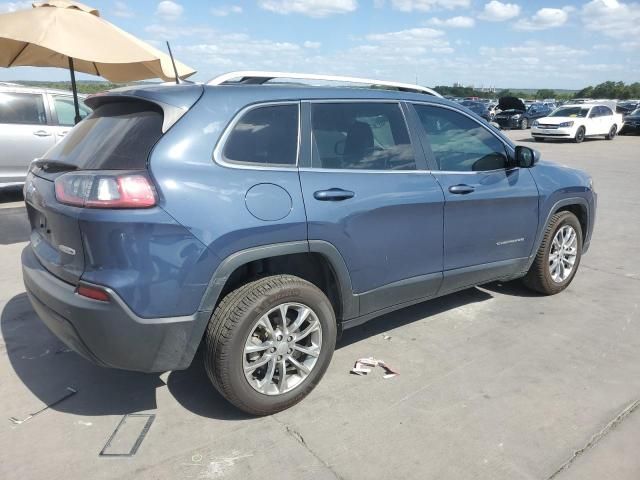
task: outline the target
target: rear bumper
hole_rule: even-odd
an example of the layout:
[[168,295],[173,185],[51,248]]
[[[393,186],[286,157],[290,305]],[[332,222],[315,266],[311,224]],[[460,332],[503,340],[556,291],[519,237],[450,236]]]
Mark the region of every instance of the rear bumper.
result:
[[200,342],[201,329],[197,327],[211,312],[198,312],[190,316],[158,318],[141,318],[131,311],[113,290],[106,288],[112,299],[108,302],[101,302],[77,295],[74,286],[66,283],[51,274],[40,265],[29,244],[22,252],[23,277],[27,293],[34,309],[45,325],[70,348],[96,364],[108,367],[146,372],[158,372],[188,368]]

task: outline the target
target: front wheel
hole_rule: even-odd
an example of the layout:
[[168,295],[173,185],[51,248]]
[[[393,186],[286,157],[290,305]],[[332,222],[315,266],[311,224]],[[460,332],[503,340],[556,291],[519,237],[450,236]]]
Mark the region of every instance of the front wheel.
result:
[[335,346],[337,328],[335,316],[331,303],[322,291],[312,284],[300,278],[289,275],[275,275],[251,282],[229,293],[216,308],[208,326],[205,337],[205,368],[210,379],[217,390],[231,403],[243,411],[255,415],[270,415],[290,407],[300,401],[313,390],[324,374],[330,362]]
[[613,125],[610,130],[608,134],[605,136],[606,140],[613,140],[615,137],[617,133],[617,126],[615,125]]
[[551,295],[561,292],[570,284],[576,273],[581,259],[582,249],[582,228],[577,218],[572,212],[563,211],[553,215],[548,225],[534,261],[523,280],[526,286],[533,290],[546,295]]
[[583,127],[579,127],[575,134],[574,141],[576,143],[582,143],[585,137],[585,128]]
[[525,118],[524,117],[521,121],[520,125],[520,129],[525,130],[528,128],[528,120]]

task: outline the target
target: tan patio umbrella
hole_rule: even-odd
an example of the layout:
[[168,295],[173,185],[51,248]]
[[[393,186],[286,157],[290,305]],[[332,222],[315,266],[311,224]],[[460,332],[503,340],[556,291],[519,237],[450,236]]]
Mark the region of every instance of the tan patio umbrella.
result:
[[[155,78],[159,78],[168,81],[177,79],[171,57],[101,18],[98,10],[70,0],[53,0],[48,2],[33,4],[33,8],[0,15],[0,67],[25,66],[54,67],[68,68],[71,73],[72,87],[76,104],[76,121],[79,117],[75,79],[75,71],[97,75],[113,82],[125,82]],[[189,67],[176,61],[175,68],[178,78],[186,78],[196,72]]]

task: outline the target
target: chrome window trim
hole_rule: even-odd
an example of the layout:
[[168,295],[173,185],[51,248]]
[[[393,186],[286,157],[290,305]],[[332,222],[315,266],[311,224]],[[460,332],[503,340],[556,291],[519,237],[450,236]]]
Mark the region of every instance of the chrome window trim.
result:
[[[298,100],[290,101],[271,101],[255,103],[246,106],[236,113],[223,132],[216,145],[213,152],[213,159],[216,164],[228,168],[251,170],[290,171],[297,169],[299,163],[301,144],[301,102]],[[296,105],[298,118],[296,158],[295,164],[288,165],[284,164],[274,164],[272,167],[267,164],[244,162],[239,162],[232,160],[226,159],[223,154],[226,143],[233,130],[245,114],[257,108],[283,105]]]
[[418,161],[416,149],[416,145],[411,136],[408,120],[403,109],[401,103],[405,100],[383,99],[365,99],[360,98],[356,99],[319,99],[303,100],[311,106],[315,103],[321,104],[336,103],[381,103],[396,104],[403,118],[408,138],[411,146],[414,151],[414,160],[415,168],[411,170],[384,170],[362,169],[327,169],[320,167],[313,167],[314,137],[312,119],[312,112],[310,107],[309,111],[310,119],[309,125],[310,135],[309,135],[311,162],[311,166],[299,169],[306,172],[313,171],[331,172],[370,173],[419,173],[428,172],[428,170],[421,170],[418,165]]
[[[410,104],[418,104],[428,106],[444,108],[456,112],[465,116],[473,121],[500,141],[508,151],[508,153],[515,154],[515,149],[502,138],[475,118],[463,111],[449,105],[425,101],[415,101],[411,100],[406,102]],[[517,169],[520,167],[513,167],[511,168],[506,168],[478,171],[458,171],[436,170],[429,170],[433,173],[450,174],[482,174],[500,172],[505,172]],[[426,135],[428,140],[428,135],[425,130]]]

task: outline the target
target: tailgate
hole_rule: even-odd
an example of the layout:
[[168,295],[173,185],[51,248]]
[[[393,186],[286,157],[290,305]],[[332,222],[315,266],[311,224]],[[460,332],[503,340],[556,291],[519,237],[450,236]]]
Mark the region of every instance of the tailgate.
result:
[[79,224],[77,217],[81,209],[60,204],[56,201],[53,178],[43,178],[30,173],[25,184],[25,201],[31,229],[31,245],[36,256],[42,265],[52,274],[69,283],[76,284],[84,270],[84,255]]

